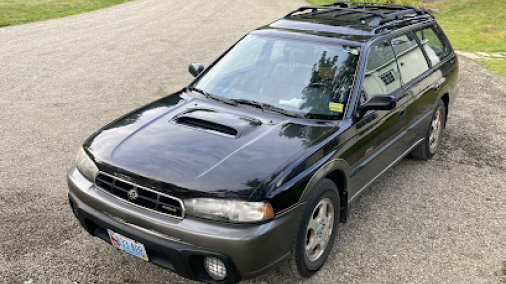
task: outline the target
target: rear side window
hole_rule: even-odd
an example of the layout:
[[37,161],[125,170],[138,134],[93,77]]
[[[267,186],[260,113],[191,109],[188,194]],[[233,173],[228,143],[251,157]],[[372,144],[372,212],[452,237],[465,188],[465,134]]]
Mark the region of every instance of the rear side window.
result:
[[394,53],[390,44],[390,40],[386,40],[370,48],[370,50],[366,67],[366,71],[363,84],[362,84],[360,101],[362,103],[366,101],[374,95],[389,94],[401,87],[399,71],[396,62]]
[[424,55],[417,42],[415,36],[412,32],[408,32],[408,33],[398,36],[392,39],[391,43],[395,53],[404,85],[405,84],[417,77],[427,70],[429,67]]
[[441,36],[434,27],[430,27],[416,32],[416,34],[422,44],[423,47],[427,54],[430,61],[433,66],[441,61],[445,57],[449,55],[451,51],[448,45],[445,40],[441,40]]

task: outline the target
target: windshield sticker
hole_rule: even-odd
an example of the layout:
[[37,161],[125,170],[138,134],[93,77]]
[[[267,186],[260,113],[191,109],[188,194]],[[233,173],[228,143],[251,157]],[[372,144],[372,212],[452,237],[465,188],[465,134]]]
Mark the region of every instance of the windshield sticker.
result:
[[359,49],[351,48],[347,46],[347,47],[342,48],[345,49],[343,50],[353,55],[359,55],[360,52]]
[[342,113],[344,108],[344,105],[339,103],[334,103],[330,102],[329,105],[329,110]]

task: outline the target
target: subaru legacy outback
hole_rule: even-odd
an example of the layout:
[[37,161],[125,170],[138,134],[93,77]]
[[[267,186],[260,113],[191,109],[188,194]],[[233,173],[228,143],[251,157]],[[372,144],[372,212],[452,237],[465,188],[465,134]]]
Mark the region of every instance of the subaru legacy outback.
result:
[[410,6],[370,3],[337,2],[331,5],[302,7],[274,22],[250,32],[226,51],[207,68],[192,62],[188,71],[197,78],[185,88],[131,112],[105,126],[86,140],[78,152],[76,165],[68,171],[69,199],[74,215],[89,233],[133,255],[194,280],[217,283],[231,283],[254,277],[278,266],[288,273],[300,277],[310,277],[322,267],[332,249],[340,223],[346,222],[349,204],[373,181],[408,154],[423,160],[429,159],[437,152],[448,115],[458,93],[458,60],[447,38],[430,13]]

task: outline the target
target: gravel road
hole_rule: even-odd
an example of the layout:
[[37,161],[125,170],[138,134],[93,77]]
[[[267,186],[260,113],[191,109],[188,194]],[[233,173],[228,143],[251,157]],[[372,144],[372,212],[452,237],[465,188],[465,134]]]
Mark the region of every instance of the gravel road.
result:
[[[186,85],[193,78],[186,72],[188,63],[195,61],[207,64],[247,31],[280,17],[290,9],[303,5],[303,0],[213,1],[139,0],[95,12],[49,21],[0,29],[0,238],[0,283],[90,283],[186,283],[190,282],[172,273],[130,256],[88,235],[78,225],[67,206],[65,173],[73,164],[77,148],[88,135],[116,117]],[[372,185],[351,207],[349,222],[340,227],[339,241],[322,271],[309,280],[292,279],[274,271],[245,283],[497,283],[502,261],[506,260],[506,120],[506,83],[504,79],[472,62],[461,58],[461,92],[455,107],[451,113],[440,153],[428,163],[406,158]]]

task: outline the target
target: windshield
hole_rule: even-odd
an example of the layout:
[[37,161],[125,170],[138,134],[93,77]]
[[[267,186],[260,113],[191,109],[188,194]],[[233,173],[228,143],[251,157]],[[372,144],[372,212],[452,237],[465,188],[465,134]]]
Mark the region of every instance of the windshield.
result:
[[299,112],[309,118],[332,119],[341,119],[347,102],[359,53],[357,49],[349,46],[331,45],[315,42],[309,42],[253,35],[249,35],[241,41],[193,85],[193,86],[213,95],[230,99],[249,100],[271,105],[289,111]]

